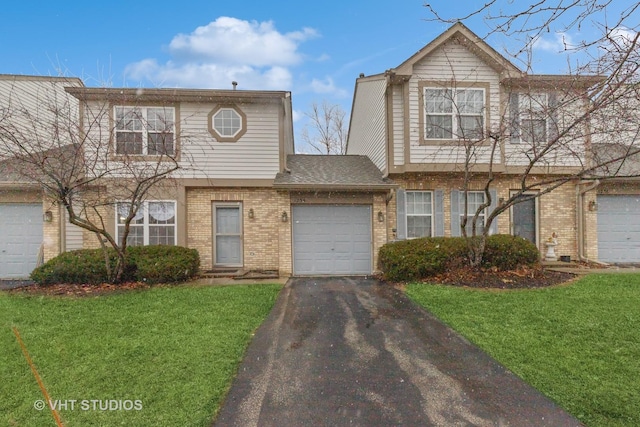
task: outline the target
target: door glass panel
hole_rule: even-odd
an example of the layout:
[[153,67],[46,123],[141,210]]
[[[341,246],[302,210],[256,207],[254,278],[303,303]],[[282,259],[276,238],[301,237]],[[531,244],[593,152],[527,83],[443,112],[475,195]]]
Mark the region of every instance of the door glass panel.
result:
[[523,201],[513,205],[512,212],[513,210],[513,234],[516,236],[522,237],[536,244],[536,223],[535,219],[536,215],[535,210],[535,199],[530,199],[532,200]]
[[214,245],[215,257],[215,264],[220,265],[230,265],[237,266],[242,265],[242,252],[240,207],[235,207],[221,206],[215,208],[215,241]]

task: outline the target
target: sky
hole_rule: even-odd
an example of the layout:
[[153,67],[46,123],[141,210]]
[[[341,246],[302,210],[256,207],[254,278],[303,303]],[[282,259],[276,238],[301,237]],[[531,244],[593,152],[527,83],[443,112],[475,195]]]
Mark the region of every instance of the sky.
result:
[[[433,22],[422,0],[332,0],[296,2],[279,0],[191,1],[131,1],[113,0],[109,2],[39,1],[13,1],[3,6],[3,21],[0,29],[0,74],[57,75],[80,77],[87,86],[134,87],[166,87],[232,89],[231,81],[238,81],[238,89],[255,90],[286,90],[292,92],[297,151],[309,151],[301,143],[300,132],[308,123],[305,116],[313,103],[339,104],[349,115],[355,82],[360,73],[376,74],[397,66],[448,28],[448,24]],[[579,35],[548,33],[537,42],[539,53],[535,71],[539,73],[562,73],[566,68],[566,61],[556,55],[563,42]],[[453,2],[449,0],[437,0],[430,3],[439,12],[451,18],[466,12],[457,8],[478,6],[481,2]],[[478,17],[464,23],[481,37],[487,32],[487,25]],[[618,7],[629,7],[634,1],[614,0]],[[491,45],[500,52],[505,42],[497,39]]]

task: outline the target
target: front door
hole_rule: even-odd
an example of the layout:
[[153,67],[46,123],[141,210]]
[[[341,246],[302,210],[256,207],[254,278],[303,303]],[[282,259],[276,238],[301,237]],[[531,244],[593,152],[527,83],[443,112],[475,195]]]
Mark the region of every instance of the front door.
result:
[[[512,233],[516,236],[522,237],[536,244],[537,244],[536,212],[536,199],[532,197],[532,199],[519,201],[519,202],[512,206]],[[523,195],[518,197],[521,199],[527,199],[525,198],[531,195]]]
[[242,235],[241,212],[241,206],[237,205],[214,204],[214,243],[215,265],[220,266],[242,266]]

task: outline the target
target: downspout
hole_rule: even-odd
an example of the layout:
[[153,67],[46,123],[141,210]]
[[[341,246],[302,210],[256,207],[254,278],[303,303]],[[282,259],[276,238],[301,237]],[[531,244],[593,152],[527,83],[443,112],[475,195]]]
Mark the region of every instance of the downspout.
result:
[[[583,205],[585,192],[586,193],[593,190],[600,185],[600,180],[596,179],[595,181],[581,181],[576,186],[576,217],[577,231],[578,253],[578,257],[579,261],[599,264],[604,265],[608,265],[608,264],[598,261],[586,258],[584,254],[584,212]],[[586,187],[581,188],[582,184],[591,184]]]

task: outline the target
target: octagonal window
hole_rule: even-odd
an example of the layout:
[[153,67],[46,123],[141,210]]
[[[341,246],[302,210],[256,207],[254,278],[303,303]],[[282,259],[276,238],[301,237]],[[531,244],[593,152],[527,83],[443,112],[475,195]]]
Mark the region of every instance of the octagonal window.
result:
[[209,129],[211,134],[217,139],[222,142],[232,142],[238,140],[246,130],[246,117],[243,112],[238,109],[234,106],[230,107],[220,107],[213,110],[209,115]]

